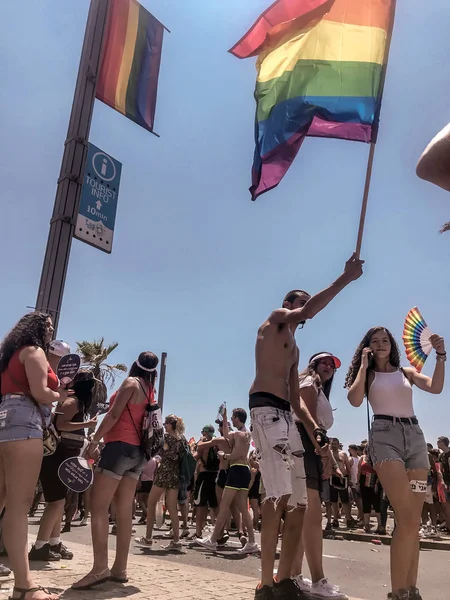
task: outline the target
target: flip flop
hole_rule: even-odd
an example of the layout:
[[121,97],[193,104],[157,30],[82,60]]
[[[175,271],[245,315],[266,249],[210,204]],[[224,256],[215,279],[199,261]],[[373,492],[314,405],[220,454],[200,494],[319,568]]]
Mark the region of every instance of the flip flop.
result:
[[97,574],[92,574],[85,577],[90,577],[94,580],[92,582],[81,586],[77,586],[76,583],[72,584],[71,588],[75,590],[89,590],[97,586],[107,582],[111,580],[111,575],[109,569],[107,569]]
[[113,582],[122,583],[120,584],[125,584],[129,581],[128,577],[123,577],[111,575],[110,579],[109,580]]
[[[19,596],[15,598],[12,596],[9,597],[9,600],[25,600],[26,593],[30,593],[38,591],[42,591],[49,595],[50,596],[51,595],[46,589],[41,586],[36,586],[31,588],[25,589],[27,588],[21,588],[14,586],[13,589],[13,594],[15,593],[19,593],[20,595]],[[59,597],[58,593],[53,595]]]

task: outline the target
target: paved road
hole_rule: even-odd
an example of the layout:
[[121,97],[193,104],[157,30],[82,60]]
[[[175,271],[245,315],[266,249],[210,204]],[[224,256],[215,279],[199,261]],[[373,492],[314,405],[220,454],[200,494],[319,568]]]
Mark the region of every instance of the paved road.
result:
[[[324,557],[325,572],[331,581],[339,585],[348,595],[365,600],[385,600],[389,587],[389,547],[360,542],[324,540]],[[219,555],[215,555],[205,550],[187,545],[185,554],[169,554],[160,549],[152,550],[151,556],[160,560],[192,565],[252,577],[259,578],[259,558],[255,556],[245,557],[238,555],[230,548]],[[420,586],[425,600],[449,600],[449,584],[450,552],[434,551],[421,551]],[[70,541],[90,545],[90,527],[72,527],[72,532],[63,535],[64,541],[70,548]],[[155,532],[156,548],[167,542],[163,537],[165,531]],[[138,555],[149,551],[132,547],[131,552]],[[136,526],[137,536],[144,535],[144,526]],[[110,535],[109,545],[112,550],[115,546],[115,537]],[[31,525],[29,533],[37,533],[37,525]],[[232,537],[230,541],[238,547],[237,539]]]

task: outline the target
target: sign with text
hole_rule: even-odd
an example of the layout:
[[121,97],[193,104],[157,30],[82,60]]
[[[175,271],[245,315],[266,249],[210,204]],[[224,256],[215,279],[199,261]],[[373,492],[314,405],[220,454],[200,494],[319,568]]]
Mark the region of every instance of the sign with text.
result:
[[81,361],[80,356],[76,354],[70,354],[61,358],[58,363],[56,373],[58,378],[64,386],[65,385],[73,381],[79,370]]
[[89,142],[86,165],[74,237],[106,252],[111,254],[116,214],[122,164]]
[[60,466],[58,470],[58,476],[62,483],[71,490],[78,493],[81,493],[87,490],[93,482],[93,471],[87,460],[81,457],[73,457],[65,460]]

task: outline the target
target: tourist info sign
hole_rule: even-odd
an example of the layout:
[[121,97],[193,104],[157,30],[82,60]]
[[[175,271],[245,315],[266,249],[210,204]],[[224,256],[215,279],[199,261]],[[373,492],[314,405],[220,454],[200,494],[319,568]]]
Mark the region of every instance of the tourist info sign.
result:
[[86,165],[74,237],[106,252],[111,254],[122,164],[89,142]]

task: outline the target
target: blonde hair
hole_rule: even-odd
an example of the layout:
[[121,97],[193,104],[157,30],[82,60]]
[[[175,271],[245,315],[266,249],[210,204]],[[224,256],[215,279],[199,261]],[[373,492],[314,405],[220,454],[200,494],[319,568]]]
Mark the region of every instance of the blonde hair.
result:
[[171,414],[166,417],[165,421],[171,423],[169,422],[175,423],[174,432],[175,436],[179,438],[180,437],[184,434],[185,430],[185,425],[183,419],[174,414]]

